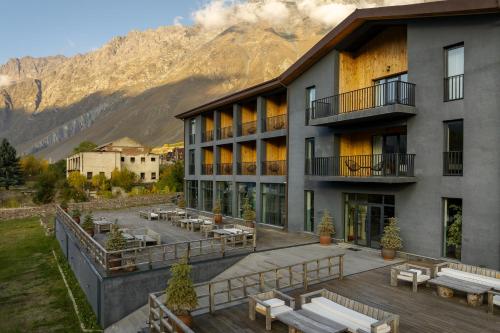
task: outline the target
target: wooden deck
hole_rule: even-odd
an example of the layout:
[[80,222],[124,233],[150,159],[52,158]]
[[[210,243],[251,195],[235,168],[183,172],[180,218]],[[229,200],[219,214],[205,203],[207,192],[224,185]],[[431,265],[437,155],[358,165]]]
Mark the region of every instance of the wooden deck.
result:
[[[400,315],[400,332],[405,333],[439,332],[446,333],[500,332],[500,316],[487,314],[485,305],[478,308],[472,308],[466,305],[465,297],[457,296],[452,299],[442,299],[436,295],[435,289],[422,287],[417,294],[412,293],[410,284],[391,287],[389,283],[390,277],[390,266],[349,276],[340,281],[336,280],[312,286],[309,291],[325,288],[372,306]],[[266,332],[264,318],[258,315],[255,322],[248,319],[248,304],[244,304],[217,311],[214,315],[207,314],[195,317],[194,331],[198,333],[227,332]],[[288,332],[287,327],[279,322],[274,322],[272,332]],[[300,290],[288,293],[294,297],[304,292]]]

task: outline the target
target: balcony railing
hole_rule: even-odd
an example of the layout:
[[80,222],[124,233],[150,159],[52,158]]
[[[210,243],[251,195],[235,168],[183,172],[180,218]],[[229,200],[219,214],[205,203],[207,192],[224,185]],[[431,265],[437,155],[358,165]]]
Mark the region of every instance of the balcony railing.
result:
[[189,137],[189,144],[195,144],[195,134],[190,134]]
[[449,152],[443,152],[443,174],[446,176],[463,176],[463,151],[451,151]]
[[232,126],[226,126],[228,127],[223,127],[218,129],[217,131],[218,135],[217,137],[219,140],[223,139],[232,138],[233,136],[233,130]]
[[202,164],[202,168],[201,169],[202,175],[212,175],[213,173],[213,164],[209,163],[211,164]]
[[345,156],[323,157],[318,157],[311,159],[306,159],[305,171],[306,175],[319,176],[334,176],[357,177],[414,177],[414,162],[415,154],[401,154],[395,153],[393,154],[383,154],[367,155]]
[[281,114],[283,115],[279,115],[265,118],[263,122],[263,131],[271,131],[285,129],[287,128],[287,114]]
[[286,173],[286,160],[278,160],[274,161],[266,161],[262,162],[262,174],[265,175],[285,175]]
[[257,166],[256,162],[239,162],[241,163],[237,163],[237,174],[240,175],[255,175]]
[[232,163],[218,163],[217,166],[217,174],[220,175],[232,175],[233,166]]
[[345,113],[364,110],[377,107],[396,104],[415,106],[415,84],[402,81],[392,81],[340,94],[316,100],[312,102],[312,107],[309,111],[311,119],[315,119],[320,118],[337,115],[341,113]]
[[444,78],[444,101],[450,101],[462,99],[464,98],[464,74],[453,76]]
[[189,175],[194,175],[195,173],[195,165],[193,164],[189,164],[188,169],[189,169],[188,172],[189,170]]
[[248,121],[250,122],[241,123],[238,125],[239,127],[238,131],[239,135],[243,136],[248,135],[252,135],[256,133],[257,131],[257,121]]
[[202,134],[202,142],[206,142],[213,141],[214,139],[214,131],[212,130],[207,130],[203,133]]

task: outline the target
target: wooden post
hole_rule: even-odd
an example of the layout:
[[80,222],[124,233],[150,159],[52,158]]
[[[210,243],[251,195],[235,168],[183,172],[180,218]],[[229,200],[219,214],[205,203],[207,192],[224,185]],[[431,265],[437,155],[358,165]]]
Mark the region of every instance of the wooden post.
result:
[[343,278],[343,267],[344,257],[342,253],[339,258],[339,279],[342,280]]
[[264,283],[263,274],[261,271],[259,274],[259,288],[260,292],[263,292],[264,287]]
[[189,241],[187,244],[187,259],[188,263],[190,261],[191,251],[191,244]]
[[[151,249],[149,246],[148,251],[148,257],[149,269],[152,269],[152,256]],[[137,256],[134,257],[137,258]]]
[[307,267],[307,263],[304,263],[303,266],[303,286],[304,290],[307,290],[308,288],[308,283],[307,278],[308,280]]
[[227,280],[228,296],[228,302],[231,302],[231,279],[229,279]]
[[329,257],[328,260],[328,276],[332,276],[331,275],[332,262],[331,259],[333,258]]
[[247,295],[247,289],[246,280],[246,276],[243,276],[243,291],[245,298]]
[[290,266],[288,267],[289,273],[289,286],[291,287],[293,283],[293,271],[292,266]]
[[318,260],[320,259],[316,260],[317,267],[316,274],[318,281],[320,280],[320,260]]
[[275,269],[275,281],[276,289],[280,289],[279,276],[278,269]]
[[210,313],[214,313],[215,311],[214,302],[215,304],[215,292],[214,287],[212,283],[209,283],[208,288],[209,286],[209,309]]
[[221,239],[221,253],[222,257],[225,257],[225,252],[226,240],[226,236],[222,236]]
[[178,252],[177,245],[175,242],[174,247],[174,259],[177,260],[178,256]]

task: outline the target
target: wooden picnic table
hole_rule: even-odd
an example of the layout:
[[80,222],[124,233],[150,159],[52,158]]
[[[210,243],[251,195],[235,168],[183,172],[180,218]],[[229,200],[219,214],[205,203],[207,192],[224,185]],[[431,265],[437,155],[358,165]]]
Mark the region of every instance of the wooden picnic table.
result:
[[298,331],[305,333],[339,333],[348,332],[348,328],[330,319],[326,318],[305,310],[298,310],[296,311],[291,311],[285,312],[276,316],[277,319],[287,325],[288,325],[290,333],[294,333]]
[[435,284],[438,288],[438,293],[443,297],[453,297],[453,290],[455,290],[467,293],[468,304],[472,306],[478,306],[482,304],[483,299],[483,295],[493,288],[492,287],[460,279],[447,276],[439,276],[439,277],[429,280],[429,284]]
[[94,220],[93,222],[95,226],[96,230],[97,233],[108,232],[111,230],[111,226],[114,223],[105,219],[100,219],[102,220]]

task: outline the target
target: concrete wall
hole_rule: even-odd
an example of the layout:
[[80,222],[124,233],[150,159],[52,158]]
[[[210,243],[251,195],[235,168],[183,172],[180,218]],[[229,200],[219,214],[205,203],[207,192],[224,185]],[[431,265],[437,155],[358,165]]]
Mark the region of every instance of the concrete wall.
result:
[[[153,182],[157,182],[159,177],[159,171],[160,159],[159,155],[152,154],[148,154],[126,155],[122,154],[120,157],[124,159],[124,161],[120,162],[121,166],[121,169],[127,168],[129,170],[137,174],[139,179],[142,172],[145,177],[143,181],[148,183]],[[152,178],[152,172],[156,175],[155,179]],[[131,157],[135,158],[135,162],[131,162]],[[141,161],[144,157],[144,162]]]

